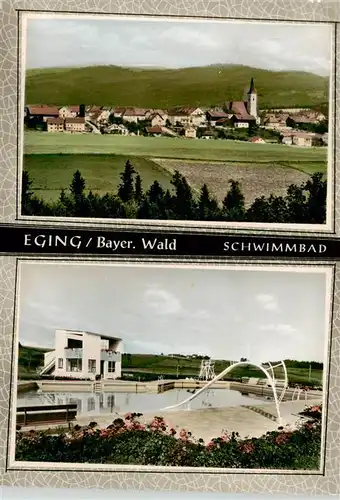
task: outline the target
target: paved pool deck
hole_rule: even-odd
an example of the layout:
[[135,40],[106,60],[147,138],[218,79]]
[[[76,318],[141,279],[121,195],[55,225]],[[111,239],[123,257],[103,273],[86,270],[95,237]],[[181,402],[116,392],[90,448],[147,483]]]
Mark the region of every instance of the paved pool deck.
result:
[[[249,406],[239,406],[224,408],[210,408],[194,410],[178,410],[160,411],[149,413],[144,413],[142,421],[148,422],[155,416],[160,416],[164,417],[165,421],[169,426],[179,430],[183,428],[190,431],[195,438],[201,438],[207,441],[214,437],[218,437],[223,430],[234,431],[239,433],[242,438],[248,437],[258,437],[269,431],[277,430],[279,424],[274,420],[276,416],[275,404],[269,404],[256,404]],[[281,403],[281,415],[283,420],[283,424],[291,425],[295,423],[299,418],[297,414],[304,409],[306,405],[304,401],[289,401]],[[113,419],[123,415],[118,414],[115,416],[102,414],[97,416],[91,416],[91,420],[97,422],[99,427],[105,427],[112,423]],[[76,423],[83,426],[89,423],[89,416],[79,416]],[[320,404],[322,398],[308,400],[308,405]]]

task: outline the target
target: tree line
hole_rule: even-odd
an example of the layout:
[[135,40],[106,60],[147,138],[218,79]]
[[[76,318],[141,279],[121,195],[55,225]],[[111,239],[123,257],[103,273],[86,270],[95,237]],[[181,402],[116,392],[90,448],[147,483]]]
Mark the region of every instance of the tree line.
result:
[[74,174],[68,190],[62,189],[57,201],[46,201],[34,194],[33,183],[28,172],[24,169],[22,179],[22,214],[38,216],[114,218],[202,221],[215,221],[322,224],[326,219],[326,202],[327,184],[321,173],[315,173],[305,182],[299,185],[292,184],[288,188],[285,196],[268,195],[256,198],[247,209],[240,183],[231,179],[225,196],[221,204],[211,193],[207,185],[203,184],[199,192],[194,191],[180,171],[175,171],[171,180],[172,189],[164,189],[156,179],[148,188],[144,189],[142,178],[128,159],[120,176],[120,182],[115,193],[99,194],[87,189],[86,182],[78,169]]

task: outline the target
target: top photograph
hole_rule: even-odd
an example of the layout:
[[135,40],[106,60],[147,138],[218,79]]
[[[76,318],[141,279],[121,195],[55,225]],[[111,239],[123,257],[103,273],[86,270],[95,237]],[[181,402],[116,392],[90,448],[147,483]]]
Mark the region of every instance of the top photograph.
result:
[[230,228],[327,230],[332,227],[334,167],[333,131],[334,127],[334,26],[330,23],[253,21],[73,14],[30,14],[23,16],[21,25],[20,62],[18,205],[19,218],[88,221],[152,227],[225,229]]

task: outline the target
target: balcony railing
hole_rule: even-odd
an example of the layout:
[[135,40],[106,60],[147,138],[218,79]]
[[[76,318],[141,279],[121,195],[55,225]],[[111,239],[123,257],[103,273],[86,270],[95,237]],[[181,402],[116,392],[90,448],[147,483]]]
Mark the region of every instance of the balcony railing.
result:
[[113,350],[108,350],[102,349],[101,352],[101,358],[100,356],[101,361],[112,361],[117,362],[121,360],[121,353],[118,352]]
[[83,349],[81,348],[65,348],[64,352],[65,356],[65,358],[70,359],[82,359],[83,357]]

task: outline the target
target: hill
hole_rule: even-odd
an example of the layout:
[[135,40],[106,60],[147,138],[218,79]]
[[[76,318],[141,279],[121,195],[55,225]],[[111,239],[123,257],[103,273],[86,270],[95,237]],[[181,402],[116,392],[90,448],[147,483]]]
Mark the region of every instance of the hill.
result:
[[305,72],[277,72],[243,66],[211,66],[177,69],[157,69],[129,68],[114,66],[96,66],[73,68],[28,69],[26,76],[26,103],[31,104],[43,103],[53,105],[62,105],[84,103],[89,104],[169,108],[173,106],[208,106],[219,105],[226,101],[243,99],[243,94],[252,76],[254,77],[261,108],[280,107],[306,107],[323,104],[328,101],[328,78]]

